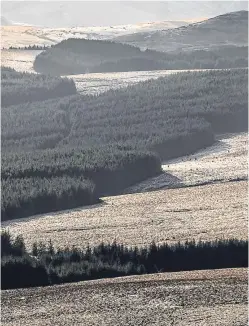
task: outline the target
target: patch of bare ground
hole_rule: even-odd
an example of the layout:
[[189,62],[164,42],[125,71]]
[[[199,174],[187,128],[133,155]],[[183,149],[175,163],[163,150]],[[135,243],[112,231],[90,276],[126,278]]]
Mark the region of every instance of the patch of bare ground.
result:
[[107,279],[40,288],[9,290],[2,291],[2,326],[17,326],[40,325],[44,326],[57,325],[87,325],[92,326],[107,325],[134,325],[163,326],[167,325],[192,326],[204,325],[209,326],[222,325],[226,326],[247,325],[247,269],[228,269],[224,270],[213,270],[155,274]]
[[50,45],[55,43],[56,42],[52,40],[44,35],[42,35],[42,30],[36,27],[32,26],[1,26],[1,46],[5,48],[14,47],[22,47],[30,45]]
[[22,234],[29,247],[35,241],[47,241],[51,238],[56,246],[62,247],[75,245],[79,247],[98,244],[102,241],[109,242],[115,240],[126,245],[142,245],[149,244],[153,239],[158,243],[166,241],[172,242],[193,239],[210,240],[220,238],[232,238],[247,239],[247,181],[221,183],[185,188],[160,190],[147,193],[140,193],[104,198],[104,203],[72,210],[48,214],[17,220],[2,222],[2,228],[8,228],[13,235]]

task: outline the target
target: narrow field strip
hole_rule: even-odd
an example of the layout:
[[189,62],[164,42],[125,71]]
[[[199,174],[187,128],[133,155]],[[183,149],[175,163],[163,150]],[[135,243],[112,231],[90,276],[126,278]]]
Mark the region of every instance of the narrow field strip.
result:
[[111,242],[115,239],[119,243],[142,246],[150,243],[154,240],[158,243],[183,241],[192,239],[211,240],[219,238],[230,238],[247,239],[248,206],[247,197],[247,181],[220,183],[186,188],[172,189],[103,198],[104,203],[72,210],[3,222],[2,229],[9,229],[12,235],[22,234],[29,248],[36,241],[41,241],[46,243],[51,239],[56,247],[75,246],[81,248],[88,244],[96,245],[103,241]]

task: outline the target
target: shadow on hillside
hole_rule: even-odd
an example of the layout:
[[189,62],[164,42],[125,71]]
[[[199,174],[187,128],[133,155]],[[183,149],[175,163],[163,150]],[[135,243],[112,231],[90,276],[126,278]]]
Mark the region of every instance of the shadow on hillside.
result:
[[229,153],[230,149],[231,149],[231,145],[221,140],[217,140],[214,144],[204,149],[202,149],[198,151],[193,154],[184,156],[174,159],[168,161],[162,162],[162,165],[168,166],[167,165],[179,163],[189,161],[197,160],[209,155],[218,154],[222,152],[225,153]]
[[108,204],[101,199],[100,198],[100,202],[96,204],[78,207],[60,211],[57,211],[40,214],[34,215],[27,217],[17,219],[13,219],[7,220],[2,222],[2,227],[6,227],[5,228],[11,225],[12,226],[16,223],[32,221],[32,220],[45,217],[49,215],[51,218],[56,215],[57,216],[63,215],[66,214],[72,214],[78,212],[80,212],[84,210],[95,209],[105,205],[107,205]]
[[158,191],[156,190],[171,188],[182,186],[184,185],[181,179],[171,174],[166,171],[164,171],[159,175],[157,176],[146,180],[128,188],[123,191],[122,194],[131,194],[145,192]]

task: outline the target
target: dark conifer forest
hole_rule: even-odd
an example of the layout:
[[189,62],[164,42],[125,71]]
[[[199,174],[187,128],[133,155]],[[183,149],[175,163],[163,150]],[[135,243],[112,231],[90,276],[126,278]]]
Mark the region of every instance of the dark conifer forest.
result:
[[[38,75],[17,74],[10,69],[9,73],[19,77],[13,79],[6,79],[7,71],[3,70],[5,82],[10,81],[2,89],[2,98],[7,104],[2,109],[2,219],[4,220],[96,203],[101,196],[118,194],[125,188],[135,183],[161,173],[161,161],[188,154],[214,143],[216,132],[242,131],[247,129],[247,69],[187,73],[182,73],[144,82],[118,90],[110,90],[97,96],[84,96],[75,94],[75,84],[70,80]],[[65,86],[69,96],[57,98]],[[50,91],[55,98],[42,101],[40,97],[42,92],[46,100]],[[27,97],[15,91],[17,83]],[[17,105],[10,105],[12,100]],[[11,90],[13,97],[8,95]]]
[[165,53],[147,49],[143,51],[136,47],[127,44],[115,43],[111,41],[79,39],[72,38],[63,41],[53,46],[38,54],[34,62],[34,68],[37,72],[56,76],[89,73],[118,72],[137,71],[168,70],[201,69],[222,69],[248,67],[248,46],[220,46],[211,50],[194,50],[187,52],[181,51]]
[[2,289],[22,288],[27,287],[42,286],[95,279],[132,275],[146,274],[162,272],[174,272],[178,271],[242,267],[248,267],[248,241],[235,239],[204,242],[187,241],[183,243],[172,244],[164,243],[157,245],[153,242],[148,246],[139,248],[137,247],[127,247],[121,244],[114,242],[110,244],[101,244],[93,248],[89,247],[83,249],[75,248],[54,248],[52,241],[47,244],[43,243],[34,243],[31,252],[27,251],[23,238],[20,235],[14,238],[7,232],[2,232],[1,237],[1,281]]
[[18,72],[13,69],[6,67],[1,67],[1,106],[6,107],[12,105],[20,105],[21,103],[41,101],[45,99],[54,98],[76,94],[76,88],[74,83],[72,80],[65,78],[54,77],[42,75],[26,73],[22,72]]

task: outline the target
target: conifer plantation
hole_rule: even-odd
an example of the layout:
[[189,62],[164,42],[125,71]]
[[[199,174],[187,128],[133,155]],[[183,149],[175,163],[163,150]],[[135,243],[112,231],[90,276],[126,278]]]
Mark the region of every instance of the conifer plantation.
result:
[[[136,84],[123,89],[113,90],[94,96],[83,96],[75,93],[75,86],[72,80],[46,76],[18,73],[10,69],[2,69],[3,86],[2,97],[5,104],[2,108],[2,219],[5,220],[97,203],[101,196],[119,194],[124,188],[161,173],[161,161],[192,153],[215,142],[215,132],[233,132],[247,130],[247,69],[188,73],[181,73]],[[47,99],[48,93],[57,98]],[[61,93],[68,96],[58,97]],[[69,94],[64,94],[65,87]],[[16,105],[10,105],[12,100]]]
[[83,249],[75,248],[54,248],[52,241],[47,244],[43,243],[33,243],[32,252],[28,252],[25,247],[25,243],[22,237],[18,236],[14,238],[7,232],[2,232],[1,237],[1,244],[2,248],[1,255],[1,273],[2,289],[20,288],[27,287],[42,286],[95,279],[123,276],[155,273],[162,272],[174,272],[178,271],[242,267],[248,267],[248,242],[244,240],[238,240],[234,239],[226,240],[220,240],[208,242],[201,242],[189,241],[172,245],[165,243],[157,245],[153,242],[148,246],[139,248],[135,247],[130,248],[115,242],[108,244],[103,243],[93,248],[89,247]]
[[57,76],[90,73],[116,72],[139,71],[168,70],[201,69],[223,69],[247,67],[248,63],[248,46],[221,45],[213,49],[185,51],[164,52],[160,52],[148,49],[143,51],[139,48],[131,45],[105,40],[91,40],[85,39],[69,38],[58,43],[38,54],[34,62],[34,68],[36,72]]

